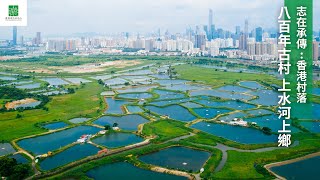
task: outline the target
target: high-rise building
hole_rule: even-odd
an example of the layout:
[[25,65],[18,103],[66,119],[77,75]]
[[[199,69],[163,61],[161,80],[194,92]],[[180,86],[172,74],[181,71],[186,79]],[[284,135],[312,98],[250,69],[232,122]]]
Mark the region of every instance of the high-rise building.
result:
[[223,29],[219,28],[218,30],[217,28],[217,37],[221,39],[224,39],[225,37],[225,33]]
[[256,42],[258,43],[255,43],[255,55],[262,55],[262,44],[260,42]]
[[249,43],[247,44],[248,50],[248,54],[251,55],[255,55],[256,51],[255,48],[255,46],[256,48],[255,43]]
[[81,41],[80,45],[83,46],[85,46],[85,37],[81,37]]
[[242,50],[246,50],[247,44],[245,43],[247,43],[246,39],[245,34],[241,34],[239,38],[239,49]]
[[199,26],[196,26],[196,34],[200,34],[201,33],[200,28]]
[[210,33],[209,33],[211,37],[211,39],[215,39],[216,37],[216,33],[215,35],[216,30],[215,29],[215,25],[211,25],[210,29]]
[[244,33],[247,37],[248,35],[248,20],[246,18],[245,23]]
[[240,35],[241,30],[240,27],[241,26],[236,26],[236,35]]
[[199,34],[195,35],[195,48],[201,48],[199,49],[203,50],[205,49],[206,41],[206,36],[202,34]]
[[204,32],[205,32],[208,39],[209,39],[209,33],[208,26],[206,25],[204,25],[203,30],[204,28]]
[[153,47],[153,40],[149,39],[148,39],[146,40],[145,41],[145,50],[148,51],[153,51],[154,50]]
[[255,32],[255,36],[256,42],[262,42],[262,38],[263,32],[261,27],[257,27],[259,28],[256,28]]
[[314,41],[313,44],[313,61],[317,61],[319,57],[319,42]]
[[15,46],[17,45],[17,27],[15,26],[13,26],[13,34],[12,45]]
[[65,44],[66,43],[65,47],[67,48],[65,49],[71,51],[76,49],[76,41],[74,40],[66,40]]
[[41,32],[37,32],[36,35],[35,41],[35,45],[39,46],[41,43]]
[[23,46],[24,44],[24,36],[20,36],[20,45]]
[[248,50],[247,43],[248,45],[248,40],[247,40],[249,36],[248,29],[248,23],[249,25],[247,18],[245,21],[244,36],[244,50]]
[[213,13],[212,9],[209,9],[209,20],[208,27],[210,28],[209,35],[208,37],[210,37],[207,39],[211,40],[212,38],[213,30],[212,32],[213,18]]

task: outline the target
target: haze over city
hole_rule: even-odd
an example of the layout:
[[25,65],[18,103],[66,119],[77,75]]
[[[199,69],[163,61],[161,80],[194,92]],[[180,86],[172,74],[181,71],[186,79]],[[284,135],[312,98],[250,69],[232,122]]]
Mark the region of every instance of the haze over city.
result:
[[[187,27],[194,27],[197,25],[203,25],[208,23],[208,9],[213,9],[213,22],[216,27],[231,31],[235,31],[235,26],[240,26],[244,29],[244,20],[249,19],[249,29],[260,26],[267,29],[276,28],[277,15],[282,2],[277,0],[245,0],[239,1],[227,0],[223,1],[213,0],[183,0],[171,1],[167,0],[155,1],[139,0],[135,1],[125,0],[107,0],[109,1],[98,0],[94,1],[74,0],[61,1],[63,0],[52,1],[28,0],[28,27],[19,27],[19,33],[27,37],[32,37],[36,31],[44,32],[44,36],[65,36],[75,33],[92,32],[104,34],[109,34],[122,32],[141,33],[148,33],[157,31],[159,27],[163,31],[169,30],[171,32],[184,32]],[[0,39],[9,39],[12,35],[12,31],[11,27],[2,27],[0,30]],[[315,23],[315,29],[319,29],[319,23]]]

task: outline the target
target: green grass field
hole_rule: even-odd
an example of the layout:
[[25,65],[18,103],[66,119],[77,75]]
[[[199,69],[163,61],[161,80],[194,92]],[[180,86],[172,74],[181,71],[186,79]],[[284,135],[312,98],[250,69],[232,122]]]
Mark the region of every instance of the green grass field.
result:
[[276,79],[276,78],[266,74],[260,74],[244,73],[232,72],[216,71],[213,69],[200,67],[196,66],[186,65],[180,65],[175,67],[179,75],[179,78],[190,80],[194,80],[197,82],[202,82],[206,84],[210,85],[213,87],[218,87],[222,86],[226,84],[233,84],[240,81],[258,81],[265,82],[269,84],[276,84],[281,85],[281,81]]
[[[126,60],[125,56],[116,58],[105,56],[79,57],[81,56],[54,55],[45,55],[47,56],[36,57],[23,59],[3,61],[0,65],[0,71],[4,71],[16,73],[20,73],[25,74],[34,75],[33,71],[36,70],[34,74],[40,75],[53,76],[57,76],[57,70],[66,67],[77,66],[87,64],[97,64],[105,62],[109,62],[119,60]],[[134,58],[136,59],[128,59],[128,61],[133,60],[140,63],[138,64],[132,64],[128,63],[126,66],[118,65],[106,66],[102,68],[104,70],[101,71],[82,73],[81,72],[73,73],[63,71],[58,73],[60,77],[61,76],[79,76],[79,75],[83,76],[87,76],[105,73],[115,72],[119,71],[138,67],[150,64],[153,62],[147,59],[146,59]]]
[[143,130],[143,134],[148,136],[153,135],[159,136],[156,138],[156,142],[161,142],[177,137],[189,134],[190,130],[188,128],[184,127],[184,123],[176,121],[168,120],[160,120],[158,121],[149,123],[144,126]]
[[[23,112],[10,112],[0,113],[0,133],[1,131],[0,141],[3,140],[7,141],[26,136],[40,133],[46,131],[43,129],[35,127],[35,123],[57,120],[66,120],[77,117],[82,116],[94,117],[100,114],[96,111],[100,109],[100,94],[104,88],[96,83],[87,83],[83,88],[79,88],[74,94],[62,95],[53,97],[51,101],[45,106],[49,108],[49,112],[41,109],[27,110]],[[16,116],[18,113],[22,115],[22,118],[17,119]]]

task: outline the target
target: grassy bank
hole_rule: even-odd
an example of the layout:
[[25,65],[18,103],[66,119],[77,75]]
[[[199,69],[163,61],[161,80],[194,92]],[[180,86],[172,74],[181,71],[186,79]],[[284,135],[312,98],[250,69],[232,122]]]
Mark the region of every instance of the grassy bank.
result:
[[[1,133],[0,140],[9,141],[13,139],[44,132],[45,130],[35,126],[36,123],[57,120],[67,120],[73,118],[82,116],[93,117],[102,114],[97,110],[100,110],[102,106],[100,97],[99,95],[102,91],[102,86],[95,83],[89,83],[84,86],[80,88],[73,94],[62,95],[58,96],[52,97],[52,99],[46,106],[50,110],[46,111],[41,109],[27,110],[20,112],[8,112],[0,113],[0,131]],[[19,114],[23,117],[17,118],[17,114]]]
[[180,65],[175,67],[179,75],[179,78],[190,80],[194,80],[197,82],[202,82],[212,86],[213,87],[218,87],[222,86],[226,84],[233,84],[240,81],[260,81],[265,82],[269,84],[276,84],[280,85],[280,80],[277,80],[276,78],[266,74],[261,74],[243,73],[233,72],[215,71],[215,69],[205,68],[192,65]]

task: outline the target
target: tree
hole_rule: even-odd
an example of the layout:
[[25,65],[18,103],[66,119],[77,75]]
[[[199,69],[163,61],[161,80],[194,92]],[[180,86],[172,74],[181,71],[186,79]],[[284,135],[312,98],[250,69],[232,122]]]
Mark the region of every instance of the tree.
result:
[[1,176],[8,177],[12,172],[14,167],[17,163],[16,159],[12,158],[4,157],[0,159],[0,172]]
[[22,115],[18,114],[16,116],[17,119],[22,118]]
[[270,135],[272,131],[271,130],[269,127],[263,127],[262,129],[263,133]]
[[110,125],[106,125],[104,126],[105,130],[110,130],[111,126],[110,128]]
[[98,82],[99,84],[104,85],[104,84],[103,80],[99,79]]
[[129,86],[131,84],[129,82],[125,82],[124,85]]
[[76,92],[75,91],[74,88],[68,88],[68,92],[72,94]]
[[12,174],[9,177],[9,179],[25,179],[28,175],[30,172],[30,166],[26,164],[19,164],[15,166],[14,166]]
[[9,179],[25,179],[30,173],[30,166],[26,164],[18,164],[15,158],[3,157],[1,158],[0,159],[0,175]]
[[119,124],[115,122],[114,124],[113,122],[113,127],[117,127],[118,125]]

